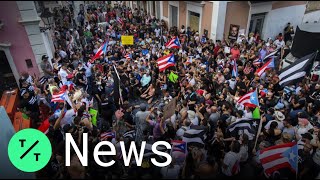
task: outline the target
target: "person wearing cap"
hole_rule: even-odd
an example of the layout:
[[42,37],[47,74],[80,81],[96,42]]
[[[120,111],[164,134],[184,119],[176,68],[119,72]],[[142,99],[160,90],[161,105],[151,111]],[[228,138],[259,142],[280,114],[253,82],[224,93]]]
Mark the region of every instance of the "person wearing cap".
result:
[[53,69],[53,68],[48,60],[49,57],[47,55],[43,55],[42,58],[42,63],[41,61],[40,66],[43,72],[45,77],[48,78],[50,78],[54,76]]

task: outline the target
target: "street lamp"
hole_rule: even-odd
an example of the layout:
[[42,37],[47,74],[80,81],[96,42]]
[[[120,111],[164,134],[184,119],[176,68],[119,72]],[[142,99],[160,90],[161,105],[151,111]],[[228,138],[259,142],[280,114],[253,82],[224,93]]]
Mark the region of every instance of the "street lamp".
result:
[[49,29],[51,29],[51,27],[53,24],[53,15],[50,11],[49,8],[45,8],[43,12],[41,13],[40,17],[44,23],[45,26],[44,27],[40,27],[40,31],[43,32],[44,32]]

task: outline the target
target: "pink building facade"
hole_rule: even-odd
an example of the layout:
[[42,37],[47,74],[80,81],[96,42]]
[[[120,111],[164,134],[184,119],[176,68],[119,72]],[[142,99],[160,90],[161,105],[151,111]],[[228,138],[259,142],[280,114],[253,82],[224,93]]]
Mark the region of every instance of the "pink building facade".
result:
[[27,72],[31,75],[41,76],[42,72],[41,67],[40,69],[41,57],[43,55],[48,55],[51,60],[53,53],[52,44],[52,40],[49,32],[40,32],[39,26],[41,19],[35,7],[34,1],[0,1],[0,20],[2,21],[3,25],[0,31],[0,51],[2,51],[2,55],[0,61],[8,61],[9,66],[6,69],[10,68],[15,81],[19,84],[18,81],[22,72]]

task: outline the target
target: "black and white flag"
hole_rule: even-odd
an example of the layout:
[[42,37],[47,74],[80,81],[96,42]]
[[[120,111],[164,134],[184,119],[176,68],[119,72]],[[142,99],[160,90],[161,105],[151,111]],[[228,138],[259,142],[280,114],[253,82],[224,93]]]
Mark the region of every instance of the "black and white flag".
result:
[[124,139],[125,138],[129,138],[127,139],[134,140],[135,138],[135,134],[136,134],[135,130],[131,130],[126,132],[123,134]]
[[311,54],[310,54],[303,57],[297,60],[293,63],[280,71],[279,80],[280,81],[279,84],[280,85],[283,87],[289,85],[294,84],[298,82],[304,78],[305,76],[309,74],[312,67],[312,63],[317,53],[316,52]]
[[256,134],[258,130],[259,124],[260,119],[256,119],[240,118],[242,119],[237,119],[234,123],[230,124],[227,129],[228,131],[232,137],[237,137],[241,135],[242,134],[247,134],[249,138],[249,140],[253,140],[256,135]]
[[270,53],[266,56],[264,57],[263,62],[267,61],[268,59],[274,57],[272,56],[276,56],[277,52],[278,54],[279,49],[276,50]]
[[185,131],[183,136],[182,139],[183,141],[187,143],[188,146],[191,146],[204,147],[204,141],[206,138],[206,130],[199,126],[196,126],[191,129]]

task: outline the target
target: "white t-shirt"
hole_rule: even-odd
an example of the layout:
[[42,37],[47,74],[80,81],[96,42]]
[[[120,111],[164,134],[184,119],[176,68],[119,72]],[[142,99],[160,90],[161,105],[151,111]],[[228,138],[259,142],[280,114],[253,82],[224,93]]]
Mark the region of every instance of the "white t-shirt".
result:
[[234,90],[236,85],[236,81],[234,79],[234,81],[230,79],[231,80],[228,80],[230,88]]
[[241,156],[238,154],[234,152],[229,151],[225,156],[223,162],[227,166],[226,170],[223,166],[222,169],[222,173],[226,175],[227,176],[232,176],[238,174],[240,171],[240,160]]
[[67,71],[66,71],[61,68],[59,72],[58,71],[58,75],[62,78],[61,79],[63,85],[66,84],[67,80],[67,78],[66,78],[68,75]]
[[270,124],[274,121],[278,123],[278,128],[281,130],[285,129],[284,128],[283,122],[278,121],[274,120],[269,121],[267,124],[266,124],[264,128],[267,130],[270,128]]
[[194,117],[196,118],[190,120],[192,124],[198,126],[199,125],[199,121],[198,117]]
[[252,112],[250,110],[249,112],[246,110],[244,110],[244,117],[247,118],[253,118]]
[[188,79],[190,85],[192,86],[196,85],[194,84],[196,83],[194,78],[193,78],[190,80]]
[[159,29],[155,29],[154,32],[156,33],[156,37],[159,37],[160,35],[161,30]]
[[274,43],[277,47],[277,49],[279,49],[283,47],[284,47],[285,43],[286,42],[282,41],[281,42],[277,39],[278,40],[274,41]]

